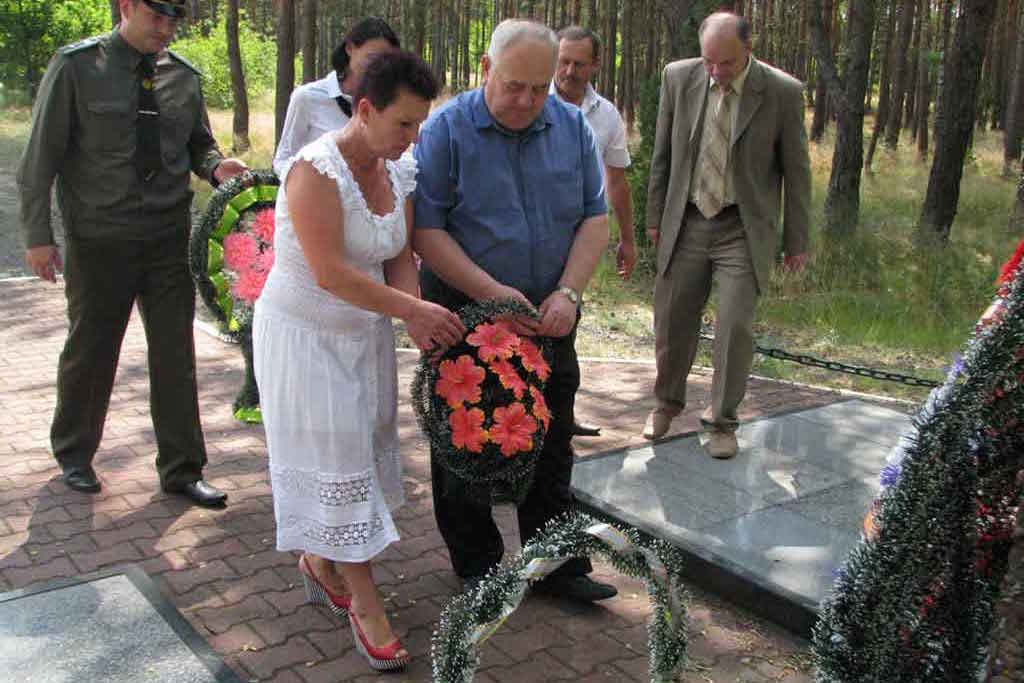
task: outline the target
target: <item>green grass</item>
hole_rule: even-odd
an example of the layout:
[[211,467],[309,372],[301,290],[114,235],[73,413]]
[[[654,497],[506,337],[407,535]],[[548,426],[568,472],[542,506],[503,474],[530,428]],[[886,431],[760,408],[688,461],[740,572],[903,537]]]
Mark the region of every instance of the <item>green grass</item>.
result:
[[[822,207],[832,154],[831,128],[821,144],[811,146],[814,195],[812,205],[812,261],[801,275],[775,274],[760,300],[756,330],[761,344],[829,359],[940,380],[954,352],[961,349],[981,312],[990,302],[998,269],[1022,236],[1009,234],[1008,221],[1015,197],[1015,179],[1002,178],[1002,135],[979,131],[963,177],[959,208],[949,247],[940,251],[924,248],[914,242],[914,231],[928,180],[931,159],[921,164],[905,136],[895,154],[879,146],[872,171],[863,178],[861,223],[855,236],[843,239],[821,234]],[[578,338],[579,352],[588,356],[653,359],[653,340],[651,302],[654,277],[653,253],[643,253],[633,277],[624,283],[615,272],[614,237],[586,292],[585,313]],[[804,367],[760,356],[755,358],[755,374],[920,400],[926,390]],[[253,167],[269,167],[273,146],[273,116],[269,97],[254,104],[251,126],[252,149],[241,156]],[[29,112],[25,107],[0,111],[0,165],[12,171],[27,136]],[[230,150],[231,112],[211,110],[211,121],[222,150]],[[197,206],[204,205],[210,193],[208,185],[196,180]],[[711,364],[707,352],[703,350],[697,362]],[[714,316],[714,297],[707,318]]]

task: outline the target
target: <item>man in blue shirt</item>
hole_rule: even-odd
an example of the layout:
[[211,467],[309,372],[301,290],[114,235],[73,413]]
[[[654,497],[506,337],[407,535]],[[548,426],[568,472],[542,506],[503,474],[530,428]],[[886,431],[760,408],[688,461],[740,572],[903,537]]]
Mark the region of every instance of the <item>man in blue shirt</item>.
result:
[[[557,41],[551,29],[530,20],[507,20],[495,27],[488,53],[482,59],[483,87],[457,96],[435,112],[422,129],[415,153],[420,169],[416,193],[414,246],[424,262],[421,284],[424,297],[453,309],[475,300],[516,299],[539,309],[539,320],[517,319],[519,333],[549,337],[553,345],[552,372],[544,391],[552,418],[531,488],[518,510],[520,533],[524,543],[541,530],[547,521],[571,508],[572,433],[574,397],[579,385],[579,367],[574,345],[580,295],[592,274],[608,241],[607,209],[604,196],[600,159],[593,136],[580,110],[565,104],[547,92],[556,67]],[[435,514],[456,573],[471,585],[501,561],[504,545],[489,508],[468,500],[460,482],[431,460]],[[535,587],[546,592],[589,601],[615,596],[615,587],[590,580],[588,558],[573,558]]]

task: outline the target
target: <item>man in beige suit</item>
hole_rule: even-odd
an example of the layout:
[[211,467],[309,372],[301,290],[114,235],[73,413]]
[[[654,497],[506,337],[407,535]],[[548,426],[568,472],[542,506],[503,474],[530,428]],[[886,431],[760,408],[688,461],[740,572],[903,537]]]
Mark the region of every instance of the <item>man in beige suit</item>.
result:
[[655,389],[657,404],[647,419],[643,433],[649,440],[663,437],[685,404],[686,380],[696,354],[702,313],[714,282],[718,289],[711,404],[701,417],[707,431],[706,445],[712,457],[729,458],[736,454],[737,409],[743,398],[753,355],[752,329],[757,295],[768,279],[778,248],[778,222],[783,191],[785,196],[782,246],[786,268],[799,270],[807,260],[810,169],[804,121],[803,86],[798,80],[751,57],[750,25],[743,18],[725,11],[709,15],[699,30],[702,57],[669,63],[663,73],[647,208],[648,235],[658,248],[654,302],[657,374]]

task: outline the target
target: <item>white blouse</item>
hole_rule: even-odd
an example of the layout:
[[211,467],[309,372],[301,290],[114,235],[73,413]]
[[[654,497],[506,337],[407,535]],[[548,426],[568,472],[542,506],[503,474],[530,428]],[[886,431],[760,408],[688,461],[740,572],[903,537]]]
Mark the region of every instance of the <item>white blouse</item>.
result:
[[351,97],[341,91],[336,72],[332,70],[325,78],[299,86],[292,92],[281,136],[272,165],[275,172],[282,179],[289,160],[306,145],[316,140],[325,133],[343,128],[350,119],[343,113],[335,98],[339,96],[345,97],[351,105]]

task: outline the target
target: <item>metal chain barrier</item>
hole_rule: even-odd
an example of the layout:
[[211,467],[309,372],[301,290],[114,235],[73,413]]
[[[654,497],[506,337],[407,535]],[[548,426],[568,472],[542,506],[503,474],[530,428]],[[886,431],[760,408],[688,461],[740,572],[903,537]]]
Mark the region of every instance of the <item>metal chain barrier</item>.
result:
[[[835,361],[824,360],[807,354],[795,354],[781,349],[765,347],[755,343],[755,352],[776,359],[795,362],[802,365],[817,367],[837,372],[880,380],[898,382],[906,385],[933,388],[940,386],[940,382],[892,372],[847,364]],[[701,340],[714,342],[714,336],[703,330],[700,336]]]

